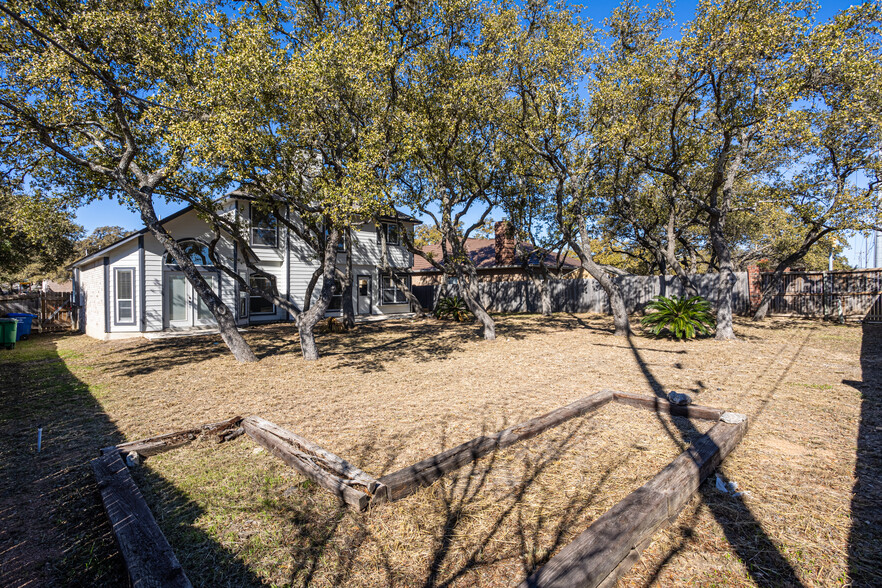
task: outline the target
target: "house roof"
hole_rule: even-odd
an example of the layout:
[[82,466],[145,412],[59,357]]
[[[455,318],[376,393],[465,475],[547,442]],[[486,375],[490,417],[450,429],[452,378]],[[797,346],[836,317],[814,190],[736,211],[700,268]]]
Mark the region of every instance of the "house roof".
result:
[[[72,268],[88,262],[100,256],[105,252],[116,247],[131,241],[147,233],[149,229],[145,228],[135,231],[120,239],[108,245],[69,264],[66,268]],[[160,220],[160,224],[164,224],[179,217],[193,209],[193,205],[190,205]]]
[[[146,234],[149,230],[145,227],[126,236],[108,245],[69,264],[66,268],[72,268],[88,262],[100,256],[107,251],[121,245],[133,240],[140,236]],[[411,222],[415,224],[421,224],[421,222],[415,218],[397,211],[395,211],[395,216],[387,215],[380,216],[380,220],[394,220],[406,222]],[[193,205],[189,205],[184,208],[160,220],[160,224],[164,224],[185,214],[193,209]],[[250,198],[243,196],[236,196],[236,200],[249,200]]]
[[[513,264],[501,265],[496,263],[496,243],[494,239],[468,238],[466,242],[466,248],[473,263],[478,270],[483,270],[504,268],[521,267],[520,261],[525,254],[529,254],[528,264],[536,266],[540,265],[538,255],[531,253],[535,248],[526,243],[517,243],[518,261]],[[427,272],[438,271],[427,261],[420,256],[414,254],[413,272]],[[435,259],[440,261],[442,254],[440,243],[423,247],[424,252],[431,255]],[[580,266],[579,262],[570,256],[564,259],[563,269],[574,269]],[[554,267],[557,263],[556,256],[550,253],[545,256],[545,263]]]

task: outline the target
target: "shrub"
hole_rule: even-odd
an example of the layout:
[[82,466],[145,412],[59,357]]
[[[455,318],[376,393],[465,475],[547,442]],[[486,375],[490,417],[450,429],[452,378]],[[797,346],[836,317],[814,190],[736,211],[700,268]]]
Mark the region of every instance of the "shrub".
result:
[[450,297],[444,297],[440,299],[434,313],[435,317],[441,319],[451,319],[458,322],[467,320],[471,315],[464,302],[459,296],[454,296]]
[[685,297],[670,297],[658,296],[645,307],[652,312],[641,319],[641,323],[644,327],[648,327],[655,336],[661,336],[663,331],[668,331],[669,335],[677,339],[684,339],[693,338],[698,334],[708,335],[712,332],[715,322],[708,301],[699,296]]

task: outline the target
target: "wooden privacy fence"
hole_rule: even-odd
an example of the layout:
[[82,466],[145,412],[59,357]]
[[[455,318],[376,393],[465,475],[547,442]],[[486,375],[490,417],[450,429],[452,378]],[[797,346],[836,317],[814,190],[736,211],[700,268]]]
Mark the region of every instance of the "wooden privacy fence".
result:
[[[882,269],[878,269],[844,271],[838,272],[788,272],[784,274],[782,285],[772,301],[769,310],[770,314],[793,315],[834,318],[839,317],[858,317],[869,322],[882,322]],[[771,282],[772,273],[760,274],[763,289]]]
[[[607,295],[596,279],[554,279],[549,281],[553,312],[566,312],[579,313],[586,312],[611,313]],[[539,288],[528,280],[516,281],[480,282],[481,301],[489,311],[509,313],[537,313],[541,311],[541,300]],[[660,294],[682,296],[685,290],[676,276],[624,276],[613,278],[621,287],[629,313],[639,310]],[[733,312],[738,313],[748,313],[750,306],[747,273],[738,272],[733,294]],[[719,274],[704,274],[691,276],[700,294],[715,305],[719,294]],[[433,286],[414,287],[421,302],[427,308],[431,308]]]
[[71,292],[36,292],[6,295],[0,295],[0,317],[10,313],[26,313],[35,315],[40,318],[34,320],[32,329],[37,330],[52,331],[70,329],[72,324],[71,299]]

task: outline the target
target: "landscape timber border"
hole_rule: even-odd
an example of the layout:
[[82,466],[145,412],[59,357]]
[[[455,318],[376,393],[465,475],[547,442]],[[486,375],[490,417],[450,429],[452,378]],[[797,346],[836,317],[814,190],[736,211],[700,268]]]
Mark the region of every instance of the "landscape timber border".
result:
[[578,537],[521,583],[519,588],[552,588],[576,586],[609,588],[635,564],[656,533],[673,522],[701,484],[741,441],[748,427],[746,416],[703,406],[673,404],[661,397],[605,390],[491,435],[484,435],[377,479],[323,448],[259,416],[240,417],[102,449],[92,464],[105,507],[133,586],[192,586],[185,574],[126,467],[139,463],[141,458],[168,451],[209,435],[220,443],[245,434],[286,463],[354,509],[363,510],[403,498],[487,454],[525,440],[572,419],[592,412],[613,401],[663,414],[715,421],[714,425],[654,477],[599,517]]

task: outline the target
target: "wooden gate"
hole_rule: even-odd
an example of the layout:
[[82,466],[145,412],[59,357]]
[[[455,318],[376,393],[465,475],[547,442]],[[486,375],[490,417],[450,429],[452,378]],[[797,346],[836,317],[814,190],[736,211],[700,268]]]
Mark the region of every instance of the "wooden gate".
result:
[[[858,317],[867,322],[882,322],[882,268],[873,269],[830,272],[788,272],[784,274],[782,285],[777,294],[771,301],[770,314],[810,316],[833,318],[840,317]],[[772,273],[765,273],[761,275],[763,288],[771,282]]]
[[53,331],[66,330],[72,328],[72,318],[71,293],[57,292],[33,292],[0,296],[0,316],[10,313],[25,313],[35,315],[39,318],[34,319],[33,327],[34,331]]

